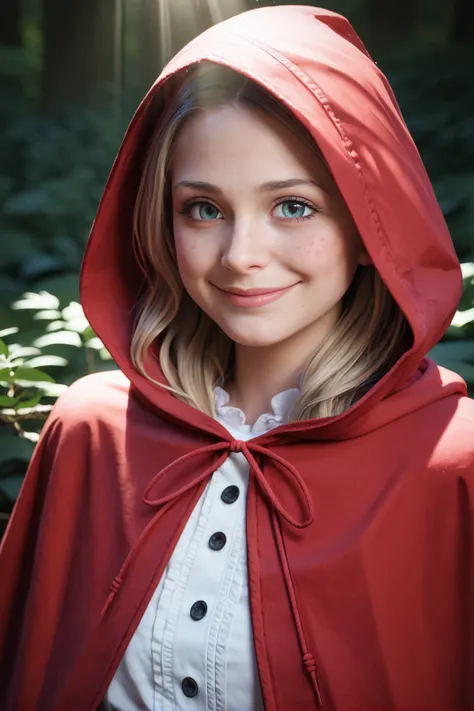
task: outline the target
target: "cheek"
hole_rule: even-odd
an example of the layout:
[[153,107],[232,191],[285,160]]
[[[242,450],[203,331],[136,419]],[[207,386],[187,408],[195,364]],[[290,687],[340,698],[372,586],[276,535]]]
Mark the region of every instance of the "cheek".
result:
[[174,234],[175,248],[178,268],[184,283],[190,279],[196,279],[208,273],[213,264],[214,256],[212,246],[206,240],[200,239],[194,234],[189,234],[185,231],[177,229]]
[[184,239],[184,235],[178,230],[175,230],[174,235],[174,239],[177,264],[182,280],[186,284],[188,276],[192,274],[193,260],[192,256],[196,253],[196,244],[188,240]]
[[304,273],[311,274],[318,273],[325,270],[330,266],[341,258],[341,247],[338,240],[329,235],[320,234],[318,235],[309,235],[302,240],[297,241],[291,245],[291,249],[288,250],[288,256],[294,267]]
[[358,253],[354,246],[351,237],[332,230],[328,230],[320,234],[309,235],[303,240],[293,245],[290,256],[295,268],[309,275],[321,275],[334,276],[334,270],[344,272],[352,272],[357,265]]

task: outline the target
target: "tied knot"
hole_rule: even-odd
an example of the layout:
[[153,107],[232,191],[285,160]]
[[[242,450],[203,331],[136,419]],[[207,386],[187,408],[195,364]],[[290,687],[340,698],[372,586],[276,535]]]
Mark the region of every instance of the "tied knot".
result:
[[314,656],[310,653],[306,653],[303,657],[303,662],[306,669],[309,674],[310,674],[316,671],[316,666]]
[[109,593],[105,604],[100,613],[101,617],[104,616],[108,609],[112,603],[123,582],[122,578],[119,573],[113,580],[110,586]]
[[[249,464],[249,471],[255,478],[262,494],[281,517],[294,527],[300,529],[308,527],[313,522],[313,507],[309,491],[301,476],[292,464],[271,450],[255,442],[248,442],[232,439],[209,444],[199,449],[193,450],[173,461],[155,475],[145,489],[143,499],[146,504],[153,506],[161,506],[176,499],[209,478],[225,461],[230,453],[242,453]],[[298,519],[291,515],[273,489],[269,479],[262,469],[257,458],[272,464],[279,469],[278,478],[284,477],[295,491],[303,503],[305,514],[302,519]],[[170,476],[173,471],[196,458],[203,455],[209,455],[210,461],[197,475],[181,487],[175,485],[170,493],[163,496],[155,495],[153,491],[160,480]],[[179,483],[179,477],[174,477],[175,482]]]
[[244,444],[242,441],[238,440],[233,440],[230,442],[230,446],[229,448],[231,453],[237,453],[242,452],[243,444]]
[[115,594],[120,588],[122,583],[122,579],[120,576],[116,576],[112,582],[110,588],[110,592]]

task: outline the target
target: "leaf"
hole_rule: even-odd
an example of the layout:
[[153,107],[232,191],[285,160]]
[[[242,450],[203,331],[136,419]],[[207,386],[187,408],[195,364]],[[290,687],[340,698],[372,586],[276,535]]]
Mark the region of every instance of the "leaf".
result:
[[3,408],[14,408],[17,401],[18,400],[14,397],[4,396],[0,396],[0,407]]
[[72,302],[62,311],[62,315],[66,323],[66,328],[81,334],[89,327],[88,321],[85,317],[82,307],[78,302]]
[[82,332],[82,338],[84,342],[86,342],[92,338],[96,337],[97,336],[89,324],[86,329]]
[[29,431],[25,431],[23,435],[24,438],[35,444],[39,441],[40,437],[40,433],[39,432]]
[[455,315],[452,321],[452,325],[456,327],[462,327],[469,323],[474,322],[474,308],[463,311],[456,311]]
[[4,355],[4,356],[8,357],[8,353],[9,353],[7,345],[4,342],[0,337],[0,354]]
[[57,297],[45,291],[40,291],[39,293],[27,292],[23,294],[23,298],[14,302],[10,307],[15,310],[28,309],[40,310],[45,309],[57,310],[59,306],[59,301]]
[[473,277],[474,277],[474,263],[470,262],[465,263],[461,264],[461,268],[462,274],[463,279],[467,279]]
[[29,388],[34,387],[41,391],[44,396],[47,397],[57,398],[64,392],[68,389],[67,385],[57,383],[53,382],[24,380],[19,379],[15,381],[15,385],[24,388]]
[[77,347],[82,347],[82,342],[80,336],[76,332],[63,330],[44,335],[40,337],[33,342],[35,346],[41,348],[52,345],[69,345]]
[[24,366],[25,365],[32,368],[38,368],[54,366],[68,366],[68,360],[60,356],[52,355],[41,355],[24,362]]
[[79,317],[77,318],[68,320],[66,324],[66,328],[77,333],[82,334],[88,326],[88,321],[84,318]]
[[31,383],[42,382],[47,382],[54,383],[55,381],[51,376],[36,368],[23,366],[19,366],[19,367],[15,369],[14,377],[13,379],[15,383],[18,380],[27,381]]
[[73,319],[79,317],[84,317],[84,312],[81,304],[75,301],[71,301],[62,311],[62,314],[65,320]]
[[24,347],[17,344],[10,347],[10,354],[13,361],[27,357],[35,356],[40,354],[42,352],[37,348],[30,346],[26,346]]
[[86,347],[91,349],[100,351],[100,350],[104,348],[104,346],[102,342],[99,338],[95,337],[93,337],[88,340],[85,344]]
[[14,374],[14,370],[11,368],[0,368],[0,381],[10,383],[12,378]]
[[14,407],[17,411],[21,411],[21,410],[34,408],[40,401],[43,396],[43,392],[39,392],[32,397],[18,398],[16,403]]
[[46,333],[54,332],[57,331],[61,330],[65,328],[65,324],[63,321],[59,320],[57,321],[53,321],[47,324],[44,329]]
[[0,331],[0,338],[3,338],[18,333],[19,330],[18,327],[9,327],[11,328],[7,328]]
[[43,310],[37,312],[33,317],[34,320],[45,320],[52,321],[61,317],[61,312],[53,309]]

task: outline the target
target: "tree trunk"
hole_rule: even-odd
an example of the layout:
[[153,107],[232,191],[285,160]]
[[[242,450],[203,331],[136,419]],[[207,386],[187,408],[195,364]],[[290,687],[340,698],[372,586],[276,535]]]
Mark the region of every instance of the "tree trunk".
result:
[[21,33],[21,0],[4,0],[0,4],[0,44],[7,45],[13,47],[21,47],[22,42]]
[[115,61],[122,58],[116,56],[116,20],[117,4],[120,0],[50,0],[43,0],[44,68],[42,86],[42,103],[44,108],[56,108],[62,105],[71,104],[92,106],[113,98],[112,89],[117,78]]
[[453,0],[453,12],[451,40],[453,44],[471,46],[474,39],[474,0]]
[[231,17],[252,7],[260,7],[254,0],[207,0],[141,0],[141,40],[140,45],[143,49],[143,61],[142,70],[145,83],[149,86],[156,78],[169,59],[192,39],[214,24]]
[[21,0],[0,0],[0,45],[7,48],[12,51],[10,59],[6,61],[1,73],[0,80],[0,94],[4,109],[5,108],[15,107],[18,111],[20,97],[24,96],[23,83],[23,76],[15,70],[21,61],[22,39],[21,25],[22,13]]
[[[162,23],[166,21],[166,15],[162,2],[159,7],[158,0],[140,0],[139,34],[140,38],[139,45],[142,49],[140,56],[140,69],[139,73],[141,86],[139,92],[141,94],[151,86],[160,72],[163,65],[162,58],[163,47],[161,47],[160,27]],[[168,42],[169,35],[163,39]],[[166,3],[166,8],[170,3]]]

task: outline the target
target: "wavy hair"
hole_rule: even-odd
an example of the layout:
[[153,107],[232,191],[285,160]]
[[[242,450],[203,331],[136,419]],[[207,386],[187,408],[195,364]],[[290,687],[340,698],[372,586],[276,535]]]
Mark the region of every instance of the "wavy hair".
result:
[[[134,211],[134,250],[148,276],[143,295],[138,304],[131,346],[131,358],[137,370],[150,380],[143,363],[150,348],[158,341],[160,367],[169,385],[152,381],[171,391],[178,398],[211,416],[215,416],[213,390],[233,372],[233,342],[192,300],[183,287],[177,266],[172,228],[170,171],[174,142],[179,132],[190,118],[205,110],[231,104],[269,113],[302,138],[317,160],[323,159],[319,149],[308,131],[286,107],[261,86],[232,70],[207,62],[202,62],[169,80],[162,89],[159,119],[148,146]],[[327,417],[342,413],[363,395],[392,367],[408,346],[411,334],[407,321],[374,267],[370,265],[358,268],[343,301],[340,318],[332,331],[315,351],[301,378],[300,395],[292,410],[291,420]]]

